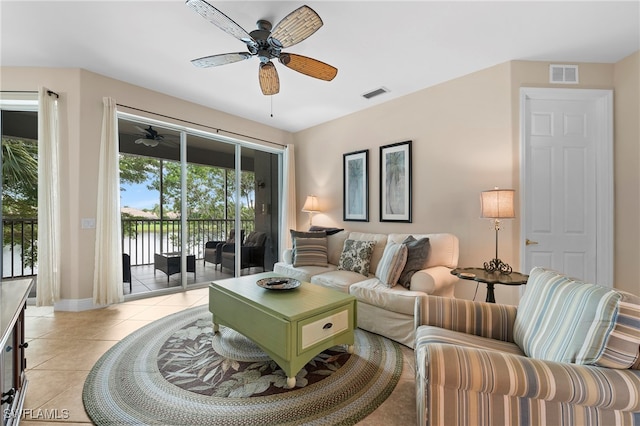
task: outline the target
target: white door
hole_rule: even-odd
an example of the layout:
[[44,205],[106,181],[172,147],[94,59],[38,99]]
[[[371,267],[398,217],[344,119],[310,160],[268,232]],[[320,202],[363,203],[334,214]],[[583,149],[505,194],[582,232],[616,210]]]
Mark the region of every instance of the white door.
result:
[[601,90],[551,89],[533,89],[523,88],[521,92],[522,167],[521,172],[522,258],[524,272],[535,266],[547,267],[579,279],[612,286],[613,237],[612,212],[613,205],[612,134],[612,92]]

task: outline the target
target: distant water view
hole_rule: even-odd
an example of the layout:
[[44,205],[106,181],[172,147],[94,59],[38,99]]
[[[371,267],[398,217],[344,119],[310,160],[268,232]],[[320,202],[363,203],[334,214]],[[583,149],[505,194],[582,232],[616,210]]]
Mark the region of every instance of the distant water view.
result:
[[[131,257],[131,266],[147,264],[152,264],[154,260],[154,254],[162,252],[175,252],[180,251],[180,237],[176,234],[164,234],[161,241],[160,232],[149,232],[145,231],[139,231],[137,237],[125,237],[123,240],[123,253],[128,253]],[[7,278],[14,276],[21,276],[38,275],[37,263],[33,268],[26,265],[23,268],[21,253],[22,247],[19,245],[14,245],[12,254],[11,245],[4,245],[3,250],[2,277]],[[198,258],[203,258],[203,246],[204,242],[199,237],[197,241],[189,241],[188,246],[188,254],[194,254]]]

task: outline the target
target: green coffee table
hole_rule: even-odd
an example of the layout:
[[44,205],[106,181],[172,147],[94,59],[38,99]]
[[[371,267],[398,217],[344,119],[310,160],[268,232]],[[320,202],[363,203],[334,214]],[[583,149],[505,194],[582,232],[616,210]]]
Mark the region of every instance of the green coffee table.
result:
[[353,296],[314,284],[303,282],[300,287],[289,290],[273,290],[261,288],[256,284],[257,280],[278,275],[270,272],[227,279],[212,282],[209,287],[209,309],[213,315],[214,333],[218,333],[220,324],[229,327],[249,338],[265,351],[284,371],[287,376],[287,384],[289,388],[295,386],[295,375],[312,359],[324,350],[340,344],[347,344],[349,353],[353,353],[354,337],[354,330],[356,326],[356,300]]

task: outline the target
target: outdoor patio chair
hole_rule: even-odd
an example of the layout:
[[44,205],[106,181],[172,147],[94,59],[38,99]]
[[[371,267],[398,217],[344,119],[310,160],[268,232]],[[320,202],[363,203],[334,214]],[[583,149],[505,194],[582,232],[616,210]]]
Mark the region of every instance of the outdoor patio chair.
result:
[[[256,267],[262,267],[263,272],[265,270],[264,261],[267,236],[265,232],[253,231],[249,233],[241,247],[241,269]],[[222,250],[221,268],[224,267],[233,270],[235,269],[235,244],[222,244]]]
[[[226,241],[209,241],[205,243],[204,255],[203,262],[203,266],[206,266],[206,262],[214,263],[214,267],[217,271],[217,265],[221,264],[222,245],[236,242],[235,241],[235,229],[231,229],[228,236]],[[241,230],[241,241],[244,237],[244,230]]]

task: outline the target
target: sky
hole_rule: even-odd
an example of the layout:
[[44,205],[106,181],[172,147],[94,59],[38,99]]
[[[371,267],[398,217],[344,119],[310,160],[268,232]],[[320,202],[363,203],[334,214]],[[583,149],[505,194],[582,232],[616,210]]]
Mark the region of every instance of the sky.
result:
[[140,184],[121,184],[121,188],[127,189],[124,191],[121,190],[121,207],[129,207],[142,210],[147,209],[151,210],[157,204],[159,204],[159,192],[154,190],[149,190],[146,183]]

